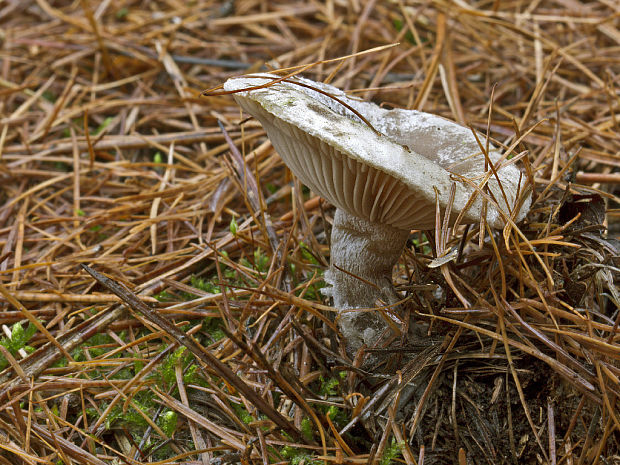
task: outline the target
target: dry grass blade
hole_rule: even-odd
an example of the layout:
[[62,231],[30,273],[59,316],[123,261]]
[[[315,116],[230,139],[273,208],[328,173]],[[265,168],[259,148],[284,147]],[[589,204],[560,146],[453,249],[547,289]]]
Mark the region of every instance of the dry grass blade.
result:
[[295,438],[302,438],[301,433],[280,414],[267,404],[246,384],[224,364],[207,350],[198,344],[188,335],[182,332],[176,327],[151,309],[126,288],[85,265],[81,266],[99,282],[120,298],[132,309],[142,314],[151,322],[163,330],[180,344],[188,348],[196,358],[202,361],[242,393],[275,423]]

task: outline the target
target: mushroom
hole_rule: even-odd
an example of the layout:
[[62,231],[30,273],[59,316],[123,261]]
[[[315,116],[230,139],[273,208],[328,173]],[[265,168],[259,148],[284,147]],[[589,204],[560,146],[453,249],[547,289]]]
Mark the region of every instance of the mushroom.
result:
[[[502,160],[499,152],[492,145],[487,156],[496,167],[496,176],[485,173],[485,156],[471,130],[441,117],[417,111],[397,109],[388,110],[371,103],[349,97],[336,87],[298,77],[282,80],[271,73],[230,78],[224,85],[243,109],[261,122],[275,148],[287,166],[304,184],[336,206],[331,239],[330,266],[324,280],[332,286],[324,290],[339,311],[338,324],[349,353],[353,354],[364,344],[373,347],[389,325],[385,318],[375,312],[350,310],[372,308],[401,300],[392,283],[392,271],[404,248],[411,229],[433,229],[435,224],[436,202],[443,213],[450,203],[451,189],[455,186],[450,219],[453,223],[461,211],[461,224],[479,222],[484,212],[490,227],[501,228],[509,217],[516,222],[523,218],[529,207],[530,199],[519,195],[519,187],[523,183],[521,172],[515,165]],[[488,191],[486,202],[474,186],[485,180]]]

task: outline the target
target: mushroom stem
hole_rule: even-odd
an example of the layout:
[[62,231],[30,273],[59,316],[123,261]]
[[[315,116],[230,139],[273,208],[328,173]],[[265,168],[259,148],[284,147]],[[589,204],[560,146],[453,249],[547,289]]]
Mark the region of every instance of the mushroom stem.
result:
[[331,237],[331,252],[330,268],[325,277],[326,283],[333,285],[325,292],[333,298],[334,306],[339,309],[338,325],[347,345],[347,351],[352,355],[363,345],[374,346],[388,326],[383,316],[377,311],[356,312],[347,310],[363,308],[371,308],[386,304],[393,304],[400,300],[392,282],[392,271],[404,248],[410,231],[370,222],[348,213],[341,209],[336,209]]

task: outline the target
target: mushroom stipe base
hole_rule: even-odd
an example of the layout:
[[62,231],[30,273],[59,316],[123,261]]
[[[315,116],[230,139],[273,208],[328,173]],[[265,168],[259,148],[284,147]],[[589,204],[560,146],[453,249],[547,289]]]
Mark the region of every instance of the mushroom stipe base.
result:
[[336,209],[331,237],[331,249],[330,268],[325,277],[326,282],[332,286],[324,289],[323,293],[332,297],[335,308],[339,309],[337,321],[339,329],[346,343],[347,352],[352,356],[363,346],[374,347],[389,327],[385,318],[390,318],[375,311],[351,311],[357,309],[370,309],[378,306],[394,304],[401,300],[394,288],[392,280],[392,271],[404,248],[410,231],[373,223],[348,213],[341,209]]

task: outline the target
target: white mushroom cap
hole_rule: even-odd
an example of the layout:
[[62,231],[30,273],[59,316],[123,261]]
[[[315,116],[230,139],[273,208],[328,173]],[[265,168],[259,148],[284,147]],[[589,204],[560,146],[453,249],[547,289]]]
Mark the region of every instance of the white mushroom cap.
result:
[[[374,104],[351,98],[333,86],[296,77],[291,79],[329,93],[359,112],[379,133],[374,131],[341,103],[319,92],[293,83],[281,82],[259,89],[234,93],[234,98],[242,108],[261,122],[274,146],[291,171],[306,185],[339,208],[374,223],[386,224],[402,230],[434,228],[436,190],[441,210],[447,206],[452,183],[456,182],[456,192],[452,210],[454,218],[466,205],[475,189],[461,178],[468,178],[478,185],[484,178],[485,158],[470,130],[446,119],[418,111],[383,109]],[[506,216],[514,209],[519,184],[524,184],[520,170],[511,163],[497,170],[508,204],[492,175],[486,184]],[[225,91],[237,91],[269,83],[278,76],[263,74],[229,79],[224,85]],[[483,209],[482,197],[479,193],[463,218],[464,223],[480,222]],[[494,228],[502,228],[506,221],[490,201],[486,213],[487,222]],[[529,199],[514,218],[518,222],[529,209]],[[494,163],[501,157],[493,146],[488,156]]]

